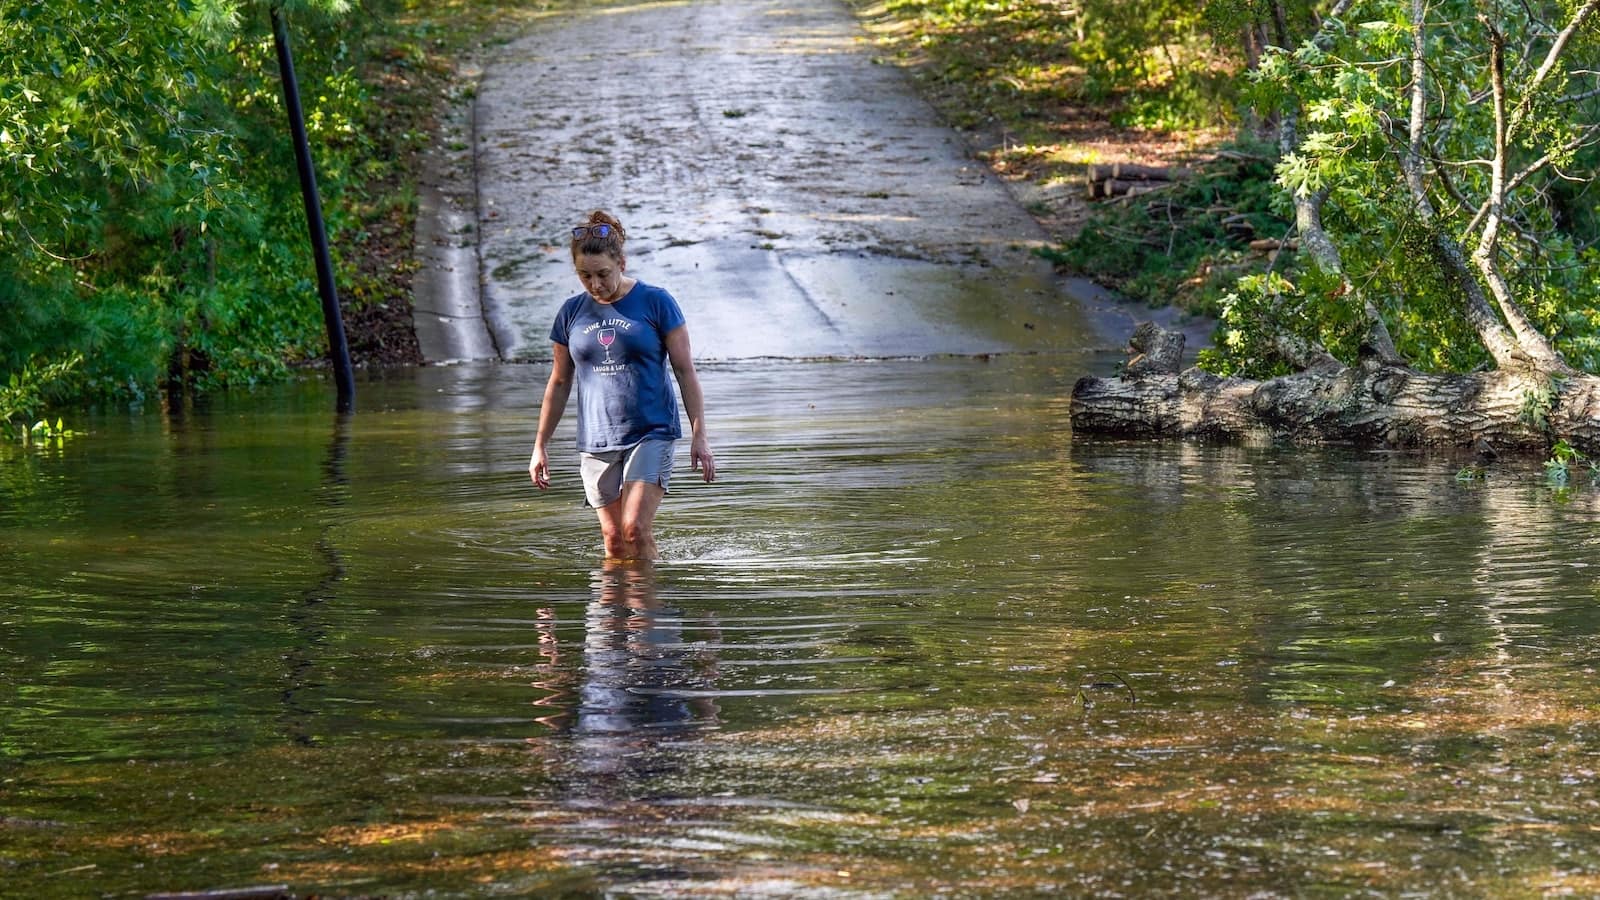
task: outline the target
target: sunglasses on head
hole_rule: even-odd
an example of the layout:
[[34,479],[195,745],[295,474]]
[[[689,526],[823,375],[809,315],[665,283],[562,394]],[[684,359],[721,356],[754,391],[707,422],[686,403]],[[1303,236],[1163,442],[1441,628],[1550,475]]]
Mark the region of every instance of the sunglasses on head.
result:
[[573,240],[582,240],[591,235],[598,238],[605,238],[609,236],[613,229],[609,224],[578,225],[572,229]]

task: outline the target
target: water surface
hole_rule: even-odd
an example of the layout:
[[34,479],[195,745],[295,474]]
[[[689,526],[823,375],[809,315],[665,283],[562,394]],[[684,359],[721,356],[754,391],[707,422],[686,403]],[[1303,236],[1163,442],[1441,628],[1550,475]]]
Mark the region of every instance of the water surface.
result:
[[1532,464],[1507,464],[1465,483],[1451,457],[1074,440],[1065,415],[1072,380],[1104,360],[1042,354],[882,362],[731,363],[703,369],[720,480],[705,486],[680,470],[658,524],[664,561],[653,568],[604,566],[563,423],[553,491],[534,492],[524,471],[545,370],[539,366],[434,367],[363,383],[359,414],[336,420],[326,388],[314,382],[219,400],[184,415],[100,415],[67,449],[0,465],[0,878],[19,896],[124,895],[276,883],[331,896],[576,894],[793,896],[1534,894],[1600,892],[1599,689],[1600,489],[1550,490]]

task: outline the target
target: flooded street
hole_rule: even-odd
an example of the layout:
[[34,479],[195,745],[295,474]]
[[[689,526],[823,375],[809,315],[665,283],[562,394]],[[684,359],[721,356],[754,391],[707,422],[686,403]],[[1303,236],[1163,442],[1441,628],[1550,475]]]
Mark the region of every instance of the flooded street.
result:
[[[0,897],[204,896],[484,897],[1600,896],[1600,485],[1550,486],[1534,460],[1501,459],[1481,478],[1458,478],[1462,457],[1103,440],[1071,434],[1067,405],[1078,377],[1113,372],[1132,321],[1149,316],[1061,278],[1037,255],[1040,227],[915,95],[838,0],[607,2],[542,19],[492,50],[419,189],[419,338],[427,359],[465,363],[364,373],[353,416],[336,416],[332,387],[316,379],[205,398],[179,412],[79,411],[56,448],[0,447]],[[568,236],[597,207],[628,225],[628,274],[672,291],[688,316],[718,479],[706,485],[687,470],[687,446],[656,527],[661,563],[607,564],[579,483],[572,408],[554,436],[551,491],[535,491],[527,474],[557,306],[578,291]]]
[[598,207],[615,213],[627,230],[627,272],[671,291],[688,308],[697,359],[845,358],[1072,348],[1117,349],[1138,319],[1167,313],[1126,307],[1082,279],[1061,278],[1033,251],[1048,242],[1041,227],[888,61],[840,0],[694,0],[682,3],[607,3],[540,23],[483,56],[481,74],[424,187],[417,313],[418,335],[427,359],[547,360],[550,324],[562,301],[580,290],[572,269],[569,229]]
[[515,895],[758,896],[1417,894],[1528,896],[1600,890],[1599,720],[1600,494],[1586,486],[1563,494],[1505,465],[1484,481],[1457,482],[1458,460],[1426,456],[1073,440],[1064,408],[1073,379],[1110,359],[1044,353],[893,361],[706,363],[702,372],[721,477],[709,486],[681,474],[657,524],[664,560],[653,569],[602,567],[592,513],[581,506],[568,421],[558,434],[554,490],[534,493],[524,473],[544,366],[431,367],[361,383],[361,413],[340,423],[326,387],[313,383],[225,398],[178,421],[154,414],[96,418],[67,450],[0,467],[0,876],[15,896],[117,896],[270,884],[331,896]]

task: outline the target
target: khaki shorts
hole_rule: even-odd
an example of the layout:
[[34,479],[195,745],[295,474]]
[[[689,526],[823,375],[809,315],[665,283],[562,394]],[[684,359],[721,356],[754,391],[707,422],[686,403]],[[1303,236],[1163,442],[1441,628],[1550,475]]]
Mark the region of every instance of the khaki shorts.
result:
[[665,491],[668,487],[675,453],[675,440],[646,440],[629,448],[598,453],[580,453],[580,471],[588,505],[597,508],[609,505],[620,498],[624,482],[638,481],[656,484]]

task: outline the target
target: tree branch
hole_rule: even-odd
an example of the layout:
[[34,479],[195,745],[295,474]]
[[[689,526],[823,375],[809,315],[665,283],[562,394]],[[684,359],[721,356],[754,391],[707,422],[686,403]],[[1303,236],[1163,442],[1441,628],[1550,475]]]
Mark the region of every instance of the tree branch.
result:
[[[1506,160],[1510,126],[1506,109],[1504,37],[1495,24],[1484,15],[1479,18],[1488,32],[1490,43],[1490,63],[1489,70],[1494,97],[1493,161],[1483,229],[1472,258],[1522,350],[1543,368],[1563,371],[1566,367],[1545,335],[1536,328],[1515,298],[1510,286],[1496,260],[1507,187]],[[1423,0],[1413,0],[1415,5]]]
[[[1386,364],[1404,365],[1405,361],[1398,352],[1380,312],[1362,290],[1353,283],[1345,270],[1339,250],[1328,235],[1322,221],[1321,212],[1329,192],[1325,189],[1316,192],[1296,193],[1293,198],[1296,225],[1302,244],[1322,271],[1338,276],[1341,282],[1341,293],[1359,304],[1366,328],[1364,344]],[[1281,335],[1276,342],[1276,350],[1287,360],[1304,369],[1338,362],[1326,349],[1316,344]],[[1289,109],[1283,113],[1279,130],[1280,151],[1286,154],[1295,149],[1299,142],[1297,131],[1297,110]],[[1326,47],[1333,37],[1326,27],[1326,21],[1339,19],[1355,0],[1339,0],[1323,21],[1311,43]],[[1274,8],[1281,12],[1281,5],[1274,3]]]
[[1326,19],[1339,19],[1353,4],[1356,0],[1338,0],[1328,14]]
[[1555,102],[1563,104],[1576,103],[1596,97],[1600,95],[1600,88],[1596,88],[1585,92],[1564,95],[1558,98]]
[[1600,132],[1600,123],[1590,125],[1580,134],[1562,145],[1558,151],[1548,152],[1521,170],[1508,180],[1508,190],[1514,190],[1539,170],[1552,163],[1555,157],[1563,153],[1578,150],[1591,142]]
[[1385,364],[1401,365],[1405,363],[1395,346],[1391,335],[1380,313],[1366,294],[1352,282],[1344,268],[1339,251],[1327,234],[1321,219],[1321,209],[1329,193],[1325,190],[1295,196],[1296,226],[1303,248],[1309,253],[1319,268],[1340,278],[1344,295],[1360,304],[1366,327],[1364,342]]
[[[1520,170],[1506,181],[1506,195],[1517,190],[1532,176],[1552,163],[1556,156],[1579,149],[1589,144],[1600,135],[1600,122],[1589,126],[1576,136],[1557,149],[1546,153]],[[1466,235],[1474,232],[1488,213],[1488,201],[1477,208],[1472,219],[1463,231]]]
[[1506,153],[1508,133],[1505,87],[1504,54],[1504,36],[1487,16],[1479,16],[1480,20],[1488,33],[1490,41],[1490,62],[1489,69],[1493,102],[1494,131],[1491,136],[1493,151],[1490,167],[1490,188],[1485,204],[1487,212],[1475,259],[1492,254],[1498,234],[1506,190]]
[[1334,371],[1345,368],[1345,365],[1317,342],[1304,339],[1295,335],[1280,333],[1273,338],[1273,348],[1280,357],[1300,370],[1313,370]]
[[1416,213],[1428,232],[1441,261],[1455,278],[1464,296],[1466,317],[1497,364],[1501,368],[1526,367],[1527,360],[1512,333],[1500,322],[1482,289],[1474,277],[1460,245],[1441,228],[1423,177],[1422,146],[1421,136],[1426,102],[1425,33],[1425,0],[1411,0],[1412,45],[1410,103],[1410,131],[1405,151],[1401,155],[1401,165]]
[[1425,195],[1425,188],[1422,176],[1422,154],[1426,107],[1426,62],[1424,54],[1424,40],[1423,23],[1425,16],[1425,0],[1412,0],[1413,38],[1413,51],[1411,59],[1411,75],[1409,121],[1405,173],[1414,195]]
[[1551,75],[1569,43],[1586,22],[1600,7],[1600,0],[1587,0],[1573,14],[1571,19],[1552,44],[1539,68],[1524,86],[1521,100],[1511,117],[1507,131],[1508,136],[1516,132],[1532,110],[1533,99],[1542,85]]

